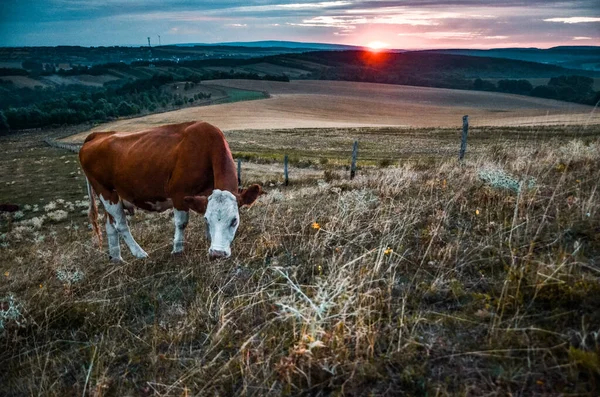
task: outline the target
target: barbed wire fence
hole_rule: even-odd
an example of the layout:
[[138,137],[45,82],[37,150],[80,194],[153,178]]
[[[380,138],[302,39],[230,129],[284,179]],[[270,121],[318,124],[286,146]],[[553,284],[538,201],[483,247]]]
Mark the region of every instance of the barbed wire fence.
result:
[[83,145],[84,144],[74,144],[62,142],[52,139],[48,138],[43,141],[50,146],[53,147],[70,151],[74,153],[78,153]]
[[[78,153],[83,145],[84,144],[62,142],[51,138],[48,138],[43,141],[51,147],[67,150],[74,153]],[[463,126],[459,154],[459,163],[463,160],[466,152],[468,131],[469,126],[468,119],[468,114],[463,117]],[[357,170],[358,150],[359,140],[355,140],[353,144],[352,151],[350,171],[350,179],[352,179],[356,176]],[[287,153],[284,157],[284,167],[283,172],[284,174],[285,186],[288,186],[289,182],[289,176],[288,157]],[[242,185],[242,161],[238,157],[237,162],[237,174],[239,188],[241,189]]]

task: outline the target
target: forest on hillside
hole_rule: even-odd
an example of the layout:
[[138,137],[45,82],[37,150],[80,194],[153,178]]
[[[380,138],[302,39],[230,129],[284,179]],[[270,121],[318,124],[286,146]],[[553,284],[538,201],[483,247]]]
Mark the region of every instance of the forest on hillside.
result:
[[[16,87],[12,82],[0,80],[0,134],[15,130],[61,125],[72,125],[91,121],[100,122],[145,113],[169,110],[193,105],[201,101],[211,99],[212,93],[195,90],[192,94],[187,91],[196,88],[201,81],[216,79],[261,79],[287,81],[288,79],[282,76],[259,76],[254,74],[216,71],[200,74],[187,74],[183,76],[163,73],[157,73],[148,78],[119,80],[105,83],[103,87],[96,87],[73,84],[50,87],[35,86],[34,88],[24,87]],[[182,90],[169,89],[166,87],[180,81]],[[74,73],[86,74],[86,67],[81,67],[69,72]],[[113,70],[100,65],[88,69]]]

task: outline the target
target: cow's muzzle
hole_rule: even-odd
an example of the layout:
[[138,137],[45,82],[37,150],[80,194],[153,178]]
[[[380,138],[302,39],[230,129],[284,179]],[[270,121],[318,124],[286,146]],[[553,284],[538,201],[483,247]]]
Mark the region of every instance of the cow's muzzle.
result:
[[210,249],[209,252],[209,259],[212,260],[225,258],[229,257],[229,254],[227,252],[223,251]]

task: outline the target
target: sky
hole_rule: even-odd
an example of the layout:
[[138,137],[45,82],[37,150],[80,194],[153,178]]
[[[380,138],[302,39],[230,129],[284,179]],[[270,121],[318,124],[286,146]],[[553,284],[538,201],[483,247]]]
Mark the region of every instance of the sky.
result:
[[312,0],[248,1],[214,0],[203,1],[181,0],[0,0],[0,46],[40,46],[73,45],[89,46],[146,45],[149,36],[153,45],[160,44],[236,42],[240,41],[283,40],[343,44],[403,49],[531,47],[546,48],[561,45],[600,45],[600,0],[559,1],[553,0],[419,0],[340,0],[320,1]]

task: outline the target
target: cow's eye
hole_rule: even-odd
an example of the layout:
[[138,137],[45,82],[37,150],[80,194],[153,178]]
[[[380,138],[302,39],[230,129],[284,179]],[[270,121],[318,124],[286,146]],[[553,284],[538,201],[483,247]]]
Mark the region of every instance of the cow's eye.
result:
[[234,227],[236,226],[238,221],[237,218],[233,218],[231,222],[230,227]]

